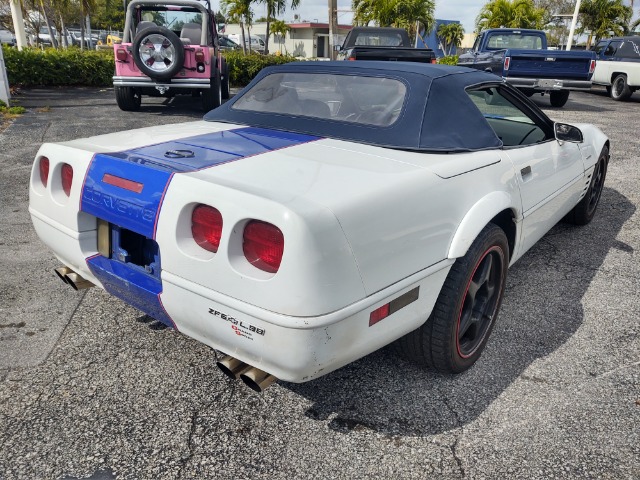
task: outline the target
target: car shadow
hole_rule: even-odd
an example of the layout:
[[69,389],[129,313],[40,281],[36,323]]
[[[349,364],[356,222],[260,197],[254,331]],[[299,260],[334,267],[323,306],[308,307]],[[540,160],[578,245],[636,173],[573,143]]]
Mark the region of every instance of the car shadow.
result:
[[[304,412],[307,417],[328,423],[330,428],[339,432],[368,429],[392,437],[396,435],[424,436],[444,432],[472,422],[488,408],[537,359],[547,356],[567,342],[582,324],[584,317],[581,301],[608,253],[614,248],[629,253],[633,248],[615,239],[617,234],[635,211],[635,206],[616,190],[605,188],[596,218],[584,228],[562,223],[554,228],[510,269],[505,297],[498,321],[486,349],[477,364],[465,373],[453,376],[441,375],[415,366],[397,357],[389,348],[385,348],[321,378],[302,384],[280,382],[283,387],[310,400],[313,404]],[[544,378],[526,378],[544,383]]]

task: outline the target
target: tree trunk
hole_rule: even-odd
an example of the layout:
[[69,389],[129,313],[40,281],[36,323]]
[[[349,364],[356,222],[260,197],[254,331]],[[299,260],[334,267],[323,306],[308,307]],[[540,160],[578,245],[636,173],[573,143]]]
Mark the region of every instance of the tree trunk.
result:
[[244,23],[242,22],[240,22],[241,32],[242,46],[243,52],[246,56],[247,52],[245,35]]
[[269,45],[270,27],[270,23],[271,19],[268,15],[267,19],[266,30],[265,43],[264,50],[264,54],[268,54],[269,52]]
[[48,29],[51,42],[53,48],[58,48],[58,44],[54,34],[53,31],[52,25],[47,15],[43,0],[40,0],[40,3],[44,18]]
[[247,23],[247,27],[248,39],[249,39],[248,44],[248,51],[250,55],[252,53],[251,42],[250,26]]
[[62,45],[65,49],[69,47],[68,40],[68,36],[65,24],[62,15],[60,15],[61,32],[62,38]]
[[84,22],[81,22],[81,31],[80,46],[81,50],[84,50],[85,46],[85,26]]

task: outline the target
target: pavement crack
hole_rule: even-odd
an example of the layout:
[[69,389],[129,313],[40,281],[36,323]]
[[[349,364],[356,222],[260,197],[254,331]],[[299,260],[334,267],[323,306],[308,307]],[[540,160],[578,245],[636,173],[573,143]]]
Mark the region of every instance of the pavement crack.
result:
[[443,394],[441,397],[446,408],[450,411],[454,418],[456,426],[454,430],[458,430],[454,435],[454,442],[448,446],[461,474],[461,477],[464,478],[466,474],[462,461],[458,454],[458,447],[460,439],[464,432],[464,428],[458,413],[449,402],[447,396]]
[[608,376],[612,374],[621,370],[629,368],[640,365],[640,361],[637,361],[630,364],[623,365],[618,367],[602,373],[602,374],[598,375],[599,378],[603,377]]
[[58,346],[66,331],[87,294],[88,290],[85,290],[82,294],[77,304],[71,313],[67,322],[60,334],[58,338],[42,363],[46,363]]

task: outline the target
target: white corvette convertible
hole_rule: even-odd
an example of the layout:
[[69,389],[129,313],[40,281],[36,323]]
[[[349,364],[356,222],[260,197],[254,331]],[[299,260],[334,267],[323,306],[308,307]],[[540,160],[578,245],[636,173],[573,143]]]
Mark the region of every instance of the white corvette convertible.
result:
[[97,285],[152,317],[228,355],[218,363],[225,373],[260,391],[278,378],[295,383],[314,379],[395,341],[398,351],[415,362],[445,372],[462,372],[477,361],[497,320],[509,267],[562,218],[582,225],[592,220],[602,192],[609,156],[609,139],[594,126],[555,123],[525,97],[492,75],[460,67],[378,62],[303,62],[265,69],[237,97],[206,115],[203,121],[148,128],[41,146],[30,178],[30,212],[36,232],[62,263],[57,275],[76,289]]

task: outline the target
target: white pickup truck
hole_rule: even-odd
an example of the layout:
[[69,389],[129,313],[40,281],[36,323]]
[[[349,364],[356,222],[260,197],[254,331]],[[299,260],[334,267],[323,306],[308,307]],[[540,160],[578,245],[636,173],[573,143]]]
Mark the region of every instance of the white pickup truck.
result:
[[608,94],[615,100],[622,101],[629,99],[633,93],[640,88],[640,36],[620,37],[602,40],[597,44],[595,50],[597,57],[596,66],[593,77],[593,83],[606,86]]

